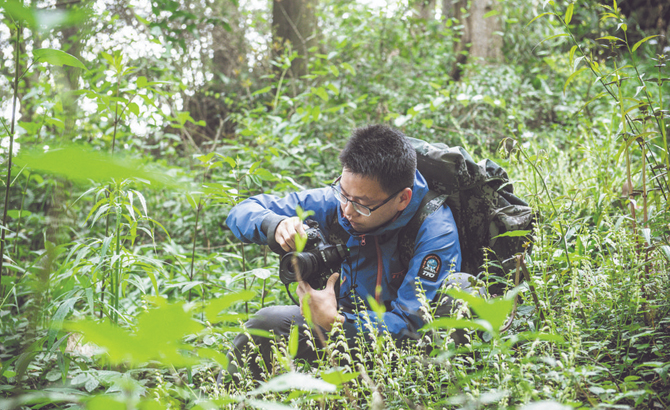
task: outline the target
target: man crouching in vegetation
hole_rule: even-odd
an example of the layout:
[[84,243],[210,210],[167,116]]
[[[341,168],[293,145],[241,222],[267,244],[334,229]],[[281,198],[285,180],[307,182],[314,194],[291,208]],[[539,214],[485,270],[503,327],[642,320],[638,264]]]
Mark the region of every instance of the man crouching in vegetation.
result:
[[[460,271],[461,253],[457,229],[450,209],[445,205],[428,215],[417,232],[413,254],[409,262],[402,263],[399,233],[420,209],[422,200],[429,190],[426,181],[416,168],[416,152],[402,132],[384,125],[373,125],[355,130],[339,157],[343,172],[330,186],[291,194],[283,198],[267,195],[260,195],[249,198],[232,209],[226,223],[241,241],[269,245],[273,251],[281,254],[296,250],[295,235],[305,236],[305,225],[296,215],[296,208],[312,211],[311,219],[317,222],[325,238],[339,237],[350,252],[340,265],[340,274],[334,273],[323,290],[314,289],[306,282],[300,282],[297,291],[301,306],[275,306],[261,309],[245,324],[248,329],[270,330],[276,339],[289,337],[291,326],[299,326],[300,339],[296,358],[313,362],[317,355],[304,331],[308,326],[303,314],[306,309],[303,302],[307,300],[312,322],[326,334],[334,329],[342,329],[350,345],[361,335],[363,341],[370,331],[389,332],[397,342],[416,339],[423,324],[420,297],[423,291],[428,301],[433,300],[449,273]],[[249,337],[243,333],[235,337],[228,373],[237,373],[236,365],[249,345]],[[268,338],[252,336],[268,369],[270,365],[273,342]],[[249,368],[256,379],[263,379],[262,360],[248,360]],[[382,317],[377,317],[371,310],[369,297],[387,309]],[[334,284],[339,280],[339,294],[335,295]]]

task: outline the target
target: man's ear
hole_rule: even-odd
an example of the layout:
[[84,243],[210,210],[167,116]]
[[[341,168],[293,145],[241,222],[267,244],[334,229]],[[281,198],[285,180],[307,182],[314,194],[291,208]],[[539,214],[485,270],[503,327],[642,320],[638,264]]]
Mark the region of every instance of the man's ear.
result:
[[398,211],[402,211],[403,210],[410,204],[412,196],[413,193],[411,188],[407,187],[409,188],[406,188],[399,194],[400,202],[398,205]]

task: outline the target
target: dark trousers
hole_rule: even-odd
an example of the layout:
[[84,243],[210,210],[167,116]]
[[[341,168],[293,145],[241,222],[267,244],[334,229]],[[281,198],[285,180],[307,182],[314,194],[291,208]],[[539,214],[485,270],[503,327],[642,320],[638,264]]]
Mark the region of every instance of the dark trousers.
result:
[[[227,370],[232,375],[238,372],[238,365],[244,357],[248,358],[247,365],[254,379],[261,380],[261,374],[265,372],[265,368],[270,369],[272,362],[272,350],[273,342],[281,339],[288,340],[292,326],[299,326],[299,338],[296,359],[301,359],[311,363],[318,358],[317,353],[308,342],[309,337],[305,334],[308,326],[300,311],[299,306],[276,306],[266,307],[258,311],[245,325],[246,329],[271,332],[274,337],[270,338],[254,335],[250,335],[254,343],[258,348],[260,356],[250,351],[249,336],[245,333],[241,333],[234,338],[232,350],[228,352],[229,364]],[[359,334],[356,327],[353,323],[346,322],[343,327],[344,335],[350,349],[359,349],[366,347],[357,345],[358,336],[367,337]],[[446,285],[454,285],[463,290],[471,290],[470,275],[463,273],[455,273],[447,280]],[[453,303],[452,297],[447,297],[445,302],[437,308],[436,316],[446,316],[450,314]],[[420,337],[418,333],[408,333],[396,338],[396,344],[400,345]],[[452,337],[457,345],[464,343],[463,330],[458,330]],[[314,343],[320,348],[320,343],[315,334]],[[320,329],[324,336],[328,338],[328,332],[321,328]],[[260,357],[264,363],[264,368],[257,362]],[[482,289],[478,291],[483,294]]]
[[[304,332],[309,328],[304,318],[301,314],[299,306],[274,306],[261,309],[244,325],[248,329],[272,332],[273,338],[254,335],[251,336],[267,368],[271,367],[273,341],[281,339],[288,340],[290,332],[292,326],[298,326],[299,337],[296,358],[312,362],[317,359],[317,353],[307,341],[309,337]],[[245,333],[241,333],[233,340],[233,349],[228,353],[229,363],[227,371],[231,374],[237,373],[237,368],[243,357],[243,352],[246,352],[249,359],[247,364],[255,380],[261,379],[261,375],[265,370],[257,361],[257,355],[252,352],[249,356],[249,336]],[[325,336],[329,335],[325,330],[320,329]],[[316,339],[314,343],[320,343]]]

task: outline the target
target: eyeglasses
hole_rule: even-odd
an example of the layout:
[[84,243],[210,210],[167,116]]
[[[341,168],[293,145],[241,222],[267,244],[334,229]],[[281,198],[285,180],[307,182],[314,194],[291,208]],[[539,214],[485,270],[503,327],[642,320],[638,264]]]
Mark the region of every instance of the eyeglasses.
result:
[[364,216],[370,216],[372,212],[378,209],[387,203],[397,195],[402,192],[406,188],[402,188],[390,196],[380,204],[372,208],[370,208],[359,203],[349,199],[343,194],[339,185],[339,182],[342,177],[341,174],[330,186],[339,202],[345,206],[349,203],[351,203],[355,211]]

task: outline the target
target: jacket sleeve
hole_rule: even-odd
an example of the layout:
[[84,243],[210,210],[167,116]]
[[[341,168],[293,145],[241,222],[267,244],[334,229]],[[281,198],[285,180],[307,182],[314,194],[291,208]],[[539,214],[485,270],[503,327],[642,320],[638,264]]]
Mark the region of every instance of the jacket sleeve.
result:
[[336,201],[328,188],[320,188],[290,194],[282,198],[272,195],[263,194],[251,197],[236,205],[230,212],[226,220],[227,225],[236,237],[246,243],[253,243],[272,246],[274,242],[274,236],[268,240],[268,232],[273,232],[279,222],[288,217],[296,216],[296,210],[299,205],[305,211],[313,211],[314,215],[308,217],[318,222],[320,226],[325,226],[328,215],[336,208]]
[[385,313],[384,318],[385,325],[389,332],[397,336],[401,336],[414,334],[424,325],[421,309],[420,292],[424,292],[426,299],[430,302],[434,299],[443,282],[451,273],[460,271],[461,265],[461,252],[457,228],[451,210],[445,206],[436,211],[424,220],[416,237],[414,253],[408,267],[408,271],[397,293],[397,298],[391,302],[391,310]]

